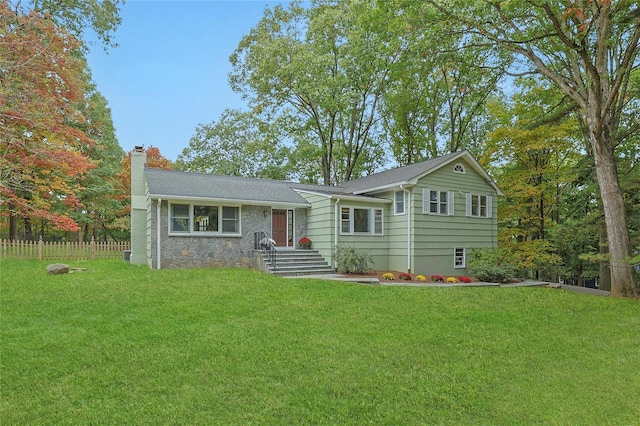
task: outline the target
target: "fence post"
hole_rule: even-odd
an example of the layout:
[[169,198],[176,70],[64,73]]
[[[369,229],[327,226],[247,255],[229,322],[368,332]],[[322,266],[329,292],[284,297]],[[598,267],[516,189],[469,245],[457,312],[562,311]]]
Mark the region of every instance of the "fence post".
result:
[[40,236],[38,243],[38,258],[41,262],[43,260],[44,242],[42,236]]
[[91,260],[94,260],[95,258],[95,253],[96,249],[94,236],[91,237],[90,248],[90,256]]

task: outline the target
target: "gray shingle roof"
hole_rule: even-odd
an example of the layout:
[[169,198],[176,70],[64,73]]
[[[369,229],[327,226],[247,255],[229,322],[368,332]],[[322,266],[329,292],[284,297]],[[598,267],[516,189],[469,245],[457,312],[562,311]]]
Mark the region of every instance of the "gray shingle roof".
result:
[[345,190],[352,193],[360,193],[387,186],[409,182],[436,168],[442,164],[447,162],[467,152],[461,151],[406,166],[400,167],[377,173],[342,184]]
[[[336,187],[233,176],[216,175],[155,169],[144,169],[151,197],[207,199],[252,202],[263,204],[287,204],[308,205],[307,201],[294,190],[303,190],[330,195],[363,195],[383,188],[387,188],[414,181],[424,175],[457,158],[471,155],[466,151],[461,151],[407,166],[396,168],[344,183],[343,185]],[[484,173],[471,157],[479,172]]]
[[146,168],[145,173],[150,194],[154,197],[195,198],[243,201],[252,201],[260,203],[308,204],[306,200],[292,189],[298,189],[327,192],[340,192],[339,188],[329,187],[263,179],[184,172]]

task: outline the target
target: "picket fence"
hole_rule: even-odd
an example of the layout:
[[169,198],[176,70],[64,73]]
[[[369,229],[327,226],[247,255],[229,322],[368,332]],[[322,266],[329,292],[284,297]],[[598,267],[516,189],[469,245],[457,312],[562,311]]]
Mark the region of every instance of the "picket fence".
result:
[[56,260],[83,260],[106,259],[123,259],[124,251],[130,250],[130,242],[97,242],[92,239],[90,242],[46,242],[42,240],[36,241],[25,241],[2,239],[0,242],[0,258],[13,259]]

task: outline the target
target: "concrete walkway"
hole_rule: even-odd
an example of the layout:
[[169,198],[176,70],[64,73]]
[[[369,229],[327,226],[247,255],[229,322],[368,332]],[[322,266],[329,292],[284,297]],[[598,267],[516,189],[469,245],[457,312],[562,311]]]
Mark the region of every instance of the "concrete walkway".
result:
[[608,291],[591,288],[587,287],[583,287],[568,285],[563,284],[559,287],[565,290],[582,293],[599,296],[603,296],[607,297],[610,296],[610,292]]
[[462,283],[449,284],[447,283],[425,283],[413,281],[401,282],[389,282],[385,281],[381,282],[375,277],[370,277],[350,278],[349,276],[341,274],[320,274],[316,275],[311,275],[289,276],[283,278],[303,278],[329,280],[357,283],[361,284],[406,287],[496,287],[509,288],[539,286],[547,286],[564,290],[600,296],[609,296],[610,292],[591,288],[567,285],[534,280],[527,280],[523,282],[504,284],[484,282]]

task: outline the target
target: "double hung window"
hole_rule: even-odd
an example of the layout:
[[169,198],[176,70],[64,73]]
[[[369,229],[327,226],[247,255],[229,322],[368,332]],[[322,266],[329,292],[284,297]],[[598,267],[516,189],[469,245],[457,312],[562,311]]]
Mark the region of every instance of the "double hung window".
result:
[[441,191],[428,188],[423,188],[423,213],[435,215],[454,215],[454,191]]
[[405,195],[404,191],[396,191],[394,194],[394,213],[397,215],[404,214],[405,212]]
[[182,233],[190,233],[190,215],[189,211],[190,207],[189,205],[179,204],[172,204],[171,207],[171,213],[170,226],[171,232]]
[[490,218],[492,215],[492,197],[488,195],[483,195],[468,193],[467,196],[467,204],[466,208],[467,212],[467,216],[473,217]]
[[340,229],[342,234],[372,234],[381,235],[383,232],[383,210],[378,208],[345,207],[341,207],[341,225]]

